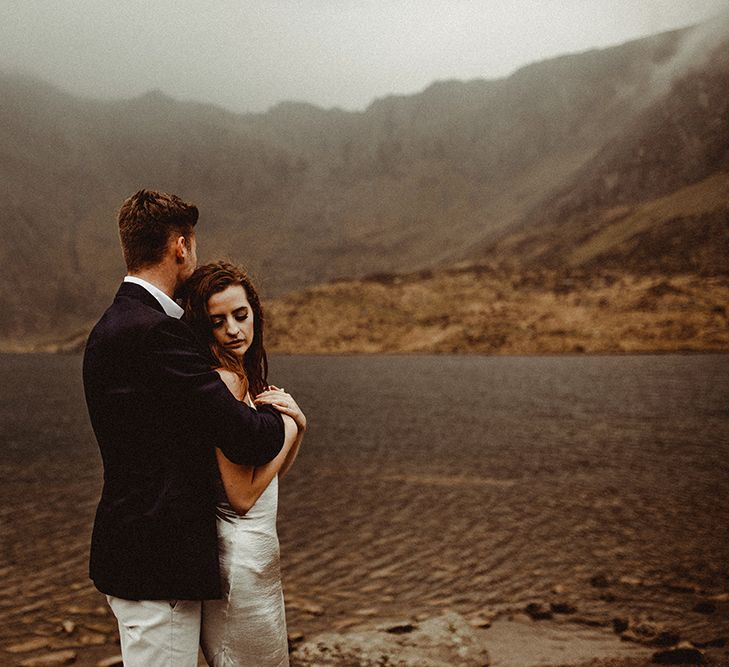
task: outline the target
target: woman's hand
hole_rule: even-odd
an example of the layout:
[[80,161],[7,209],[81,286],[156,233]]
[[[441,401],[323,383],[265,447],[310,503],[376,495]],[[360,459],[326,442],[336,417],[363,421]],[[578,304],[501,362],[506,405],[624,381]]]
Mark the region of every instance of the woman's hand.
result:
[[266,404],[270,405],[282,413],[292,417],[296,424],[300,433],[306,430],[307,423],[305,415],[291,395],[285,392],[283,388],[279,388],[270,384],[267,390],[257,395],[253,400],[255,405],[261,405]]

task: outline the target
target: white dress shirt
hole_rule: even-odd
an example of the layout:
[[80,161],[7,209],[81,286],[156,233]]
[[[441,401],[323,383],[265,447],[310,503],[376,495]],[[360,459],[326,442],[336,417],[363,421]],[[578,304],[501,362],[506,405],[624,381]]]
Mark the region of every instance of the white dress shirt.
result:
[[184,310],[173,300],[161,290],[152,284],[138,277],[126,275],[123,281],[140,285],[146,289],[160,304],[167,315],[179,319],[183,316]]

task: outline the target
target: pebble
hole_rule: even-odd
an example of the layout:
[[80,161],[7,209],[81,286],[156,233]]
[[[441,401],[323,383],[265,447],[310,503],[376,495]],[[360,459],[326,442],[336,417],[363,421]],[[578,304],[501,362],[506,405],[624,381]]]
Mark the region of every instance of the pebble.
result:
[[289,604],[290,608],[297,609],[309,614],[318,616],[323,615],[325,611],[324,607],[318,604],[311,602],[305,601],[301,601],[303,602]]
[[357,609],[354,613],[359,616],[374,616],[378,615],[379,611],[377,608],[365,608],[361,609]]
[[573,605],[566,601],[557,601],[550,603],[550,608],[553,613],[560,614],[572,614],[576,612],[577,608]]
[[65,609],[66,612],[70,614],[84,615],[107,616],[110,612],[110,608],[103,606],[89,607],[91,606],[68,605]]
[[97,662],[96,667],[123,667],[123,661],[121,655],[118,655],[103,659]]
[[572,622],[584,625],[590,627],[605,627],[610,625],[610,620],[603,616],[599,615],[581,615],[571,619]]
[[676,592],[693,593],[699,592],[699,587],[694,584],[690,582],[684,581],[674,581],[667,584],[668,589]]
[[713,637],[703,637],[699,640],[695,635],[692,639],[692,644],[698,648],[702,648],[717,647],[721,648],[727,645],[727,638],[723,636]]
[[39,628],[35,627],[32,631],[34,635],[41,637],[50,637],[56,634],[56,629]]
[[4,650],[11,653],[24,653],[38,650],[42,648],[47,648],[49,644],[49,640],[46,638],[37,638],[6,647]]
[[339,619],[332,622],[332,627],[337,630],[341,630],[353,627],[361,623],[361,619],[347,618],[342,618],[344,619]]
[[387,632],[393,634],[404,634],[409,633],[415,630],[418,626],[414,624],[407,622],[395,624],[382,627]]
[[116,627],[112,627],[111,625],[104,623],[84,622],[83,625],[86,629],[94,631],[99,633],[106,634],[116,631]]
[[706,664],[706,660],[702,652],[687,642],[683,642],[672,648],[654,653],[652,657],[652,662],[659,664],[675,664],[679,665],[692,664]]
[[621,634],[627,630],[629,626],[629,621],[626,619],[617,617],[612,619],[612,623],[613,631],[617,634]]
[[709,600],[703,600],[694,605],[693,611],[704,614],[713,614],[716,610],[716,605],[713,601]]
[[485,629],[490,628],[494,620],[497,616],[497,611],[486,609],[479,612],[469,619],[469,622],[473,627]]
[[530,603],[525,607],[525,612],[534,620],[541,620],[550,619],[554,616],[551,610],[541,603]]
[[382,588],[382,583],[372,583],[361,587],[360,591],[363,593],[370,593],[379,592]]
[[601,588],[605,588],[609,586],[609,582],[607,578],[604,574],[599,574],[591,577],[590,584],[594,587]]
[[287,635],[288,650],[290,654],[293,651],[296,644],[302,642],[304,639],[304,634],[301,632],[289,632]]
[[105,644],[107,641],[107,636],[103,634],[97,633],[84,633],[80,638],[80,643],[85,646],[97,646]]
[[676,644],[680,641],[680,636],[678,633],[652,622],[634,619],[629,619],[626,621],[622,619],[613,619],[613,628],[615,632],[619,634],[622,640],[629,641],[655,646],[667,647]]
[[20,667],[44,667],[70,664],[75,662],[77,655],[75,651],[69,650],[65,650],[29,658],[19,663]]

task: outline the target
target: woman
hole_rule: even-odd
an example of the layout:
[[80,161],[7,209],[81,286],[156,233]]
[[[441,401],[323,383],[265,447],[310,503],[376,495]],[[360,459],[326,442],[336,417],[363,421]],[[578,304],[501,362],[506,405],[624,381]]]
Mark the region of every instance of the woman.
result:
[[227,667],[253,665],[261,667],[288,665],[288,649],[283,596],[280,577],[278,537],[276,531],[278,480],[294,462],[306,428],[306,418],[292,397],[282,389],[267,385],[267,359],[263,343],[264,319],[256,289],[244,271],[230,263],[218,262],[199,267],[188,281],[185,316],[191,325],[208,345],[218,373],[233,395],[250,405],[271,405],[283,414],[286,431],[285,443],[279,455],[268,464],[256,468],[231,463],[220,450],[216,450],[219,474],[218,531],[221,571],[224,599],[203,602],[201,644],[205,657],[211,667]]

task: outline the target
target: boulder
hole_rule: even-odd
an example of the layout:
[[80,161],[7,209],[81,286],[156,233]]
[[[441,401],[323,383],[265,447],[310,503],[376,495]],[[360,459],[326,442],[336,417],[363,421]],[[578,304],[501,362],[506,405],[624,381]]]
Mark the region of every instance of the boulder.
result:
[[484,640],[484,633],[471,626],[466,619],[457,613],[451,612],[418,623],[402,622],[386,623],[371,629],[346,633],[327,633],[321,634],[297,646],[291,655],[291,667],[337,666],[342,667],[373,667],[385,664],[391,667],[450,667],[455,664],[464,667],[487,667],[490,663]]

